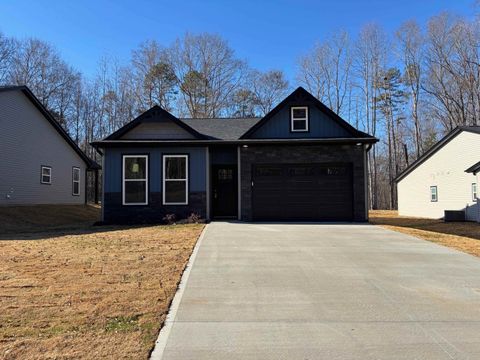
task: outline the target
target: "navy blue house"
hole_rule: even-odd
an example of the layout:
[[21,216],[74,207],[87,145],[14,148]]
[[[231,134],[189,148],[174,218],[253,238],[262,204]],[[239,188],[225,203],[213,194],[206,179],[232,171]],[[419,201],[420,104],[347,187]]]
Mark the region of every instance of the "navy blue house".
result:
[[366,221],[368,217],[367,152],[377,139],[352,127],[303,88],[298,88],[263,118],[217,119],[178,119],[157,105],[103,140],[92,143],[103,153],[103,189],[102,214],[104,223],[130,223],[161,222],[166,214],[175,214],[177,218],[187,217],[194,213],[206,219],[235,219],[247,221]]

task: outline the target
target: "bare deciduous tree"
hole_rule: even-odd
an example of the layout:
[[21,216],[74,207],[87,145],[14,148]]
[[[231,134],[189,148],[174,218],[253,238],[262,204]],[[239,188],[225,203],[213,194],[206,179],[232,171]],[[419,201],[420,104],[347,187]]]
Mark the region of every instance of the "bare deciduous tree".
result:
[[258,114],[262,116],[266,114],[285,97],[289,86],[287,81],[283,72],[278,70],[271,70],[266,72],[254,71],[250,74],[251,84],[251,88],[255,96],[256,104],[259,110]]
[[327,41],[323,43],[319,43],[306,55],[302,57],[299,62],[299,72],[297,78],[299,82],[303,85],[318,98],[324,102],[334,111],[338,114],[342,114],[345,106],[345,101],[350,89],[350,81],[352,61],[352,56],[350,42],[348,33],[343,32],[334,35]]
[[396,34],[399,45],[399,55],[403,62],[405,83],[409,89],[411,108],[411,116],[414,126],[414,135],[415,153],[417,159],[423,151],[422,145],[420,112],[419,111],[420,93],[422,81],[422,72],[423,50],[424,40],[420,28],[416,22],[409,21],[401,25]]
[[14,52],[13,39],[7,38],[4,34],[0,32],[0,84],[5,84],[8,74],[10,70],[11,63]]
[[193,35],[187,33],[184,37],[178,39],[172,47],[168,49],[169,57],[169,63],[176,77],[183,101],[191,117],[217,117],[223,114],[228,108],[233,95],[241,86],[246,70],[246,63],[235,57],[234,51],[230,48],[227,42],[218,35],[206,34]]
[[132,65],[133,69],[132,74],[135,80],[135,88],[139,104],[142,110],[146,110],[156,104],[168,111],[173,109],[173,103],[177,94],[176,85],[176,77],[171,65],[168,61],[168,57],[166,52],[156,41],[152,40],[140,44],[139,48],[132,52]]
[[[377,101],[379,94],[381,74],[385,67],[387,59],[387,43],[386,36],[381,28],[377,25],[373,24],[369,24],[362,29],[356,43],[354,64],[356,72],[357,86],[360,92],[359,99],[363,105],[364,109],[365,130],[374,136],[377,136]],[[369,169],[369,181],[371,192],[371,206],[374,210],[379,207],[378,194],[378,189],[377,146],[374,146],[368,157]]]

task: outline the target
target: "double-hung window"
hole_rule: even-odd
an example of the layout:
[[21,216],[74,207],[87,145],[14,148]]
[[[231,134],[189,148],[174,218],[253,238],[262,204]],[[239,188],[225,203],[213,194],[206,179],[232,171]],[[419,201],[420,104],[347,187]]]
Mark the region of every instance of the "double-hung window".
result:
[[477,195],[478,197],[477,188],[477,183],[472,183],[471,190],[472,188],[472,199],[475,203],[477,200]]
[[80,194],[80,168],[76,167],[73,167],[72,170],[72,195],[75,196],[79,196]]
[[309,132],[308,107],[306,106],[299,106],[297,107],[291,107],[291,129],[290,127],[291,132]]
[[49,184],[49,186],[52,182],[52,168],[48,166],[41,166],[41,184]]
[[433,202],[437,202],[438,200],[438,195],[437,186],[431,186],[430,189],[430,201]]
[[163,205],[184,205],[188,204],[188,155],[163,155]]
[[122,200],[123,205],[148,205],[148,155],[123,155]]

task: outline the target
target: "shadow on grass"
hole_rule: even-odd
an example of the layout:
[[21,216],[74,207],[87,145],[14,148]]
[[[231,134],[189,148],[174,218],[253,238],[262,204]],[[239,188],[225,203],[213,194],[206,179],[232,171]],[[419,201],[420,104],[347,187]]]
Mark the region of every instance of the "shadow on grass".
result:
[[136,229],[154,226],[168,226],[163,224],[153,224],[131,225],[102,225],[98,226],[91,224],[82,225],[77,224],[73,225],[52,228],[46,227],[35,229],[30,228],[30,229],[22,231],[21,229],[17,232],[0,233],[0,241],[29,240],[46,240],[54,238],[66,236],[81,235],[98,234],[132,229]]
[[451,235],[461,236],[480,240],[480,224],[475,222],[450,222],[446,223],[441,220],[392,216],[370,216],[370,223],[377,225],[386,225],[434,232]]

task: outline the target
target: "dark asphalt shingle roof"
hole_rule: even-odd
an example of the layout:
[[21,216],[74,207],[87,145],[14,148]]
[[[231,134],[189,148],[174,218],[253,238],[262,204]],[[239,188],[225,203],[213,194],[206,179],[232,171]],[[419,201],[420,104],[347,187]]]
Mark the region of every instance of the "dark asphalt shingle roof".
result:
[[204,118],[200,119],[182,118],[180,120],[198,132],[213,139],[228,140],[237,140],[262,118]]

